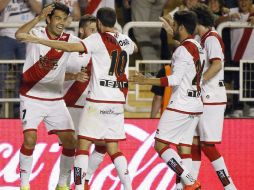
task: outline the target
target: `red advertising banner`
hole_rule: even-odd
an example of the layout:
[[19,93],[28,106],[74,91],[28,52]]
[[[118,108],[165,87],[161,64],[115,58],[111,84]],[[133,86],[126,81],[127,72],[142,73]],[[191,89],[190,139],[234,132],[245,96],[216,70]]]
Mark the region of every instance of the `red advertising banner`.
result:
[[[153,148],[154,139],[154,134],[158,120],[156,119],[126,119],[125,124],[127,139],[125,142],[121,142],[121,149],[127,158],[129,163],[129,172],[133,182],[133,190],[173,190],[175,186],[174,174],[158,156]],[[253,177],[254,165],[254,120],[250,119],[226,119],[224,127],[223,143],[218,146],[225,159],[229,171],[238,189],[241,190],[254,189]],[[31,190],[54,190],[57,183],[59,170],[59,158],[61,149],[58,145],[56,135],[48,136],[43,124],[41,124],[38,131],[38,139],[34,154],[34,160],[31,178],[30,177]],[[19,174],[18,170],[19,154],[19,149],[22,142],[22,132],[21,125],[19,120],[0,120],[0,190],[19,190]],[[109,157],[105,155],[105,159],[94,175],[91,182],[91,190],[121,190],[120,182],[113,165]],[[222,190],[223,188],[208,160],[203,156],[200,177],[199,176],[202,186],[202,190]]]

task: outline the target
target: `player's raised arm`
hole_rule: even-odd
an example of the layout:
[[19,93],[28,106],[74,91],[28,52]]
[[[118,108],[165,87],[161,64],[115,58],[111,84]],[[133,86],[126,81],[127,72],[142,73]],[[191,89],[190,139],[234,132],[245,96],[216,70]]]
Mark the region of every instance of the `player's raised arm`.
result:
[[54,8],[54,4],[52,4],[48,6],[43,9],[39,15],[30,21],[21,26],[17,31],[16,30],[15,36],[17,40],[21,40],[20,37],[24,33],[29,33],[32,28],[41,21],[45,19],[47,16],[47,15],[51,13]]
[[81,43],[71,43],[62,41],[54,40],[48,40],[40,38],[32,34],[33,35],[25,33],[20,33],[17,38],[19,41],[26,42],[34,43],[39,44],[45,45],[52,48],[65,51],[68,52],[86,52],[85,46],[80,42]]

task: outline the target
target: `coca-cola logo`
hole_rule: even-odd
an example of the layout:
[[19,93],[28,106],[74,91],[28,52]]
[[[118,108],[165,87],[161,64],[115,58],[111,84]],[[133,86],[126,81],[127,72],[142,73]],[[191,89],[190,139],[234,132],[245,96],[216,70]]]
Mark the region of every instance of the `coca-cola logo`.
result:
[[[154,132],[156,125],[153,126],[149,132],[136,125],[130,124],[125,124],[125,126],[127,137],[127,141],[120,143],[121,149],[127,158],[129,163],[129,174],[133,182],[133,188],[142,190],[147,189],[154,189],[157,187],[160,189],[166,189],[174,187],[171,183],[174,174],[161,160],[153,149],[154,137]],[[45,136],[46,132],[44,127],[40,127],[38,134],[39,136],[43,134],[44,137],[41,142],[37,143],[34,153],[34,157],[30,181],[32,190],[36,187],[36,190],[44,190],[47,185],[49,190],[54,190],[57,182],[59,171],[59,165],[61,148],[59,147],[55,137],[49,137]],[[11,141],[11,139],[5,137],[6,141],[0,143],[0,157],[1,161],[0,174],[0,185],[4,184],[4,187],[0,187],[0,189],[7,190],[19,189],[19,173],[18,169],[19,159],[19,149],[22,142],[22,133],[20,128],[19,137],[15,136],[16,141]],[[91,190],[106,189],[120,189],[121,185],[120,181],[115,170],[115,168],[108,156],[106,156],[104,161],[92,178],[91,183]]]
[[[138,190],[171,190],[175,188],[175,183],[174,174],[164,162],[158,156],[153,147],[154,141],[154,137],[158,122],[158,120],[140,119],[130,119],[126,121],[125,128],[127,136],[127,140],[120,143],[120,147],[127,159],[129,164],[129,174],[132,180],[133,189]],[[254,154],[248,154],[248,157],[238,157],[243,152],[251,152],[254,146],[253,131],[253,120],[226,120],[224,130],[224,142],[221,146],[222,151],[232,178],[235,179],[235,183],[239,190],[249,189],[253,189],[251,180],[252,172],[254,168],[253,164],[246,165],[246,163],[252,163],[254,159]],[[31,190],[55,190],[58,181],[59,167],[61,148],[58,144],[56,136],[48,136],[44,126],[41,124],[38,130],[38,139],[34,154],[32,169],[32,173],[30,179]],[[19,120],[0,120],[0,190],[19,190],[19,173],[18,169],[19,159],[19,151],[23,138],[21,124]],[[106,156],[103,162],[92,178],[91,182],[91,190],[121,190],[121,184],[110,158]],[[218,189],[222,189],[221,184],[212,168],[210,164],[203,163],[200,175],[201,184],[203,190]],[[72,184],[73,182],[73,170],[72,172]],[[240,146],[233,146],[237,143]],[[209,162],[206,158],[204,162]]]

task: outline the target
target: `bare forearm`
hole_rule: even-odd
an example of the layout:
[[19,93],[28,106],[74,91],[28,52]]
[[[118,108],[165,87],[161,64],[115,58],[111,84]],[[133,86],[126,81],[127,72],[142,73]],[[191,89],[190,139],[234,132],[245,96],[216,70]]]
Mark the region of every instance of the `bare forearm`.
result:
[[150,118],[155,118],[159,111],[161,107],[162,100],[162,96],[155,95],[153,98],[152,106],[151,111]]
[[205,82],[210,80],[211,79],[215,76],[216,76],[218,72],[222,69],[222,65],[220,60],[216,60],[214,61],[213,61],[211,65],[208,69],[203,75],[203,79]]
[[73,12],[71,16],[72,16],[74,21],[78,21],[79,20],[81,16],[80,9],[78,2],[75,2],[73,6]]
[[37,42],[34,43],[37,43],[48,46],[55,49],[62,50],[68,52],[84,52],[84,48],[81,43],[70,43],[61,41],[51,40],[47,40],[39,38]]
[[16,34],[16,39],[17,37],[17,35],[21,33],[29,33],[32,28],[37,24],[41,21],[40,20],[39,17],[35,17],[35,18],[23,25],[17,30],[15,36]]
[[42,4],[39,2],[35,0],[29,0],[27,1],[29,5],[30,6],[32,11],[37,14],[39,14],[41,12],[42,8]]
[[2,12],[6,7],[11,0],[0,0],[0,12]]
[[161,83],[160,78],[148,78],[144,80],[145,81],[139,84],[142,84],[151,85],[158,86],[162,86]]

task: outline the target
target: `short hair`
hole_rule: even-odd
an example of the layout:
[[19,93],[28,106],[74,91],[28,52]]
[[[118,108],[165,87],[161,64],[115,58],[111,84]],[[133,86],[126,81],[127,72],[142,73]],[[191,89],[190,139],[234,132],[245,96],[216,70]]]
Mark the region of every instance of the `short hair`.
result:
[[96,14],[97,19],[101,22],[103,26],[108,27],[112,27],[110,28],[114,27],[114,26],[116,22],[116,13],[114,9],[107,7],[104,7],[100,8],[97,12],[97,16]]
[[213,27],[215,22],[214,16],[210,9],[204,4],[200,4],[196,6],[195,6],[190,10],[194,12],[195,12],[197,16],[197,20],[198,24],[202,25],[206,27]]
[[52,11],[48,16],[51,18],[54,14],[55,10],[60,10],[64,12],[68,15],[70,14],[70,10],[69,7],[62,3],[58,2],[54,2],[53,5],[54,3],[54,9]]
[[80,18],[79,24],[79,28],[83,27],[84,26],[88,24],[86,23],[96,22],[96,17],[92,15],[88,14],[84,15]]
[[184,26],[186,30],[189,34],[193,35],[195,31],[197,23],[197,17],[195,13],[191,11],[177,11],[174,15],[173,20],[174,18],[174,20],[179,26],[182,25]]

